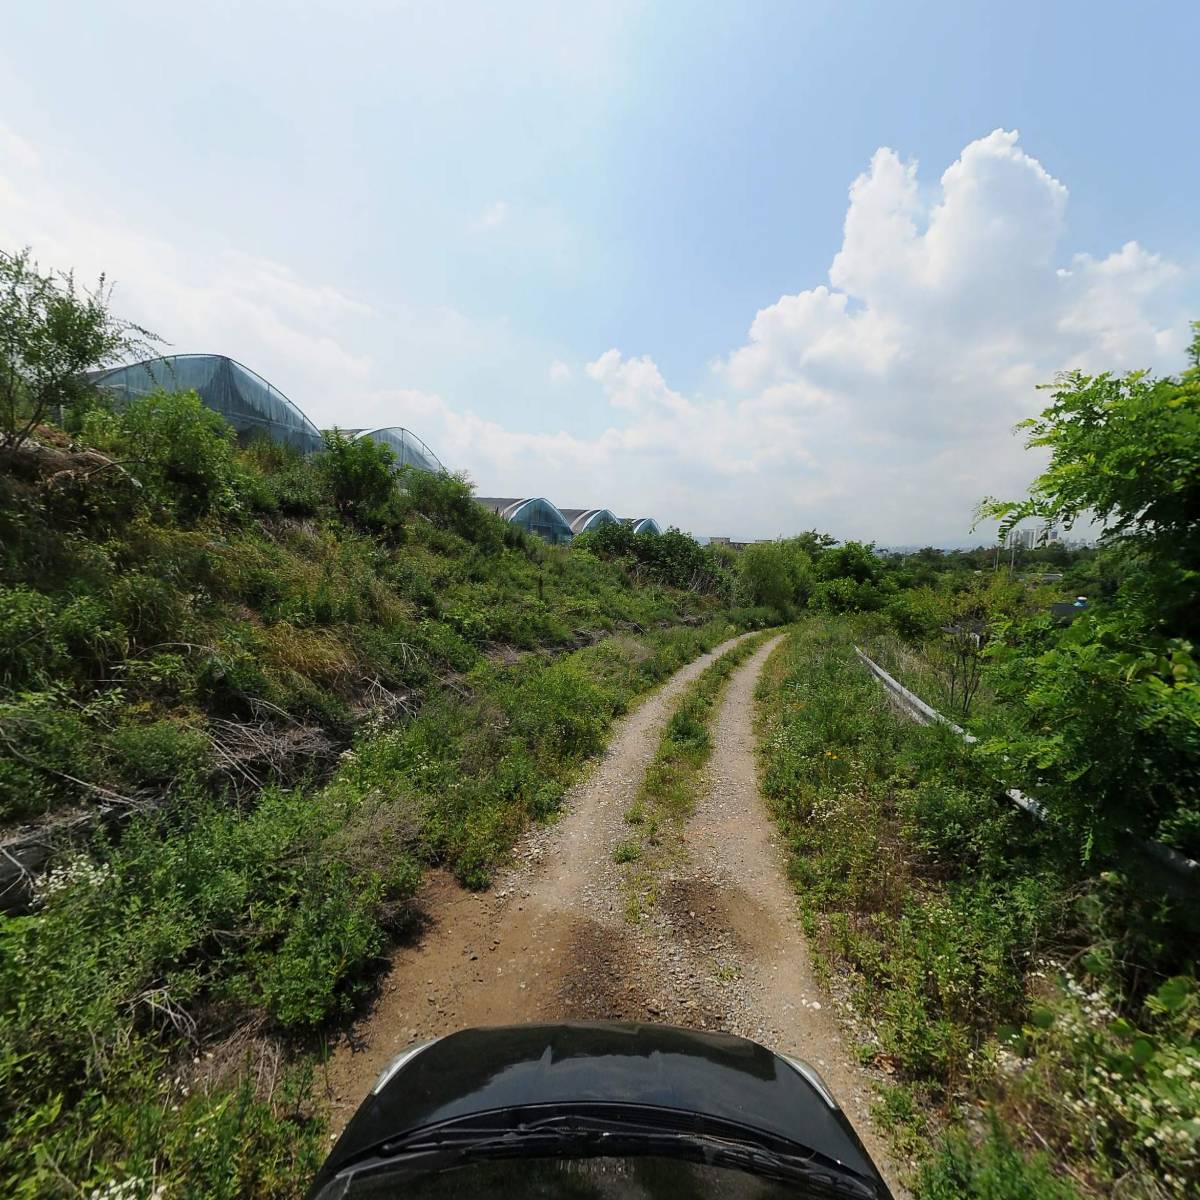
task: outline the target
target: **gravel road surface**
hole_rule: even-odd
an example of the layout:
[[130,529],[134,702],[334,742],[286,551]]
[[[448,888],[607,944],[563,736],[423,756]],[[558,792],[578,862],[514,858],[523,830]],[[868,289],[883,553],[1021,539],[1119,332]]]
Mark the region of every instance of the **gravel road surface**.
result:
[[823,1074],[897,1195],[902,1194],[883,1139],[870,1127],[870,1077],[855,1061],[831,1002],[815,980],[773,823],[758,792],[754,733],[754,688],[777,637],[767,642],[733,673],[716,715],[713,750],[679,858],[658,883],[656,907],[633,926],[625,918],[621,868],[612,860],[612,848],[630,832],[624,818],[680,694],[713,660],[742,639],[732,639],[685,667],[619,723],[604,757],[567,794],[559,821],[528,832],[516,849],[513,866],[488,893],[466,893],[447,875],[433,874],[419,898],[426,920],[414,941],[396,948],[372,1009],[332,1051],[325,1078],[333,1128],[339,1131],[392,1056],[414,1040],[468,1026],[566,1019],[645,1020],[734,1032],[804,1058]]

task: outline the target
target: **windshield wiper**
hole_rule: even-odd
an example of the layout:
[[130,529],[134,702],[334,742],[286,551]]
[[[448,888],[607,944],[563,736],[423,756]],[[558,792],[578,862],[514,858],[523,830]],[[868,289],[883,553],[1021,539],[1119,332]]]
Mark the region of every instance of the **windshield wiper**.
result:
[[786,1152],[727,1135],[674,1128],[659,1123],[595,1116],[559,1115],[502,1127],[467,1124],[429,1129],[380,1147],[377,1153],[387,1157],[443,1153],[458,1161],[502,1157],[560,1153],[584,1155],[633,1153],[642,1154],[660,1153],[711,1165],[730,1167],[787,1182],[803,1182],[814,1194],[875,1200],[876,1190],[850,1169],[807,1151]]
[[803,1182],[816,1195],[824,1194],[833,1197],[850,1197],[859,1200],[878,1200],[878,1193],[874,1186],[864,1181],[853,1171],[836,1163],[793,1157],[749,1145],[719,1143],[714,1147],[710,1139],[700,1139],[706,1150],[711,1149],[715,1151],[704,1160],[718,1166],[732,1166],[750,1173],[787,1182]]

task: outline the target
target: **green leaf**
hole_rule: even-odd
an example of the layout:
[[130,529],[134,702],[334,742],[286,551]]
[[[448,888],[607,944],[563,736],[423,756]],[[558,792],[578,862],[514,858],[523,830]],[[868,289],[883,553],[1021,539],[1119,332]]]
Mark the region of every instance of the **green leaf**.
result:
[[1135,1065],[1143,1066],[1154,1056],[1155,1046],[1149,1039],[1143,1037],[1135,1040],[1132,1044],[1130,1050],[1130,1056]]
[[1031,1024],[1036,1028],[1042,1030],[1047,1030],[1051,1028],[1055,1020],[1055,1014],[1051,1009],[1043,1005],[1034,1007],[1031,1014]]
[[1190,979],[1182,976],[1177,976],[1167,980],[1154,994],[1154,1001],[1165,1013],[1176,1013],[1185,1007],[1192,993],[1194,985]]

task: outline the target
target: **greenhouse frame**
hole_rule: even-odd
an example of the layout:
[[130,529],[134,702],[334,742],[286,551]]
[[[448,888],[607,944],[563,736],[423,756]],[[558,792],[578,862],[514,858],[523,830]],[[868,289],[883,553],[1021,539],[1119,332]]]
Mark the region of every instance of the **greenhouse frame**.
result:
[[[158,392],[194,391],[206,407],[224,417],[243,444],[259,434],[307,455],[324,449],[325,436],[288,397],[251,369],[225,355],[188,353],[163,356],[131,364],[88,372],[86,378],[121,404]],[[507,521],[553,544],[569,543],[576,534],[618,523],[630,525],[634,532],[662,533],[658,522],[652,517],[618,518],[609,508],[560,509],[545,497],[506,498],[476,497],[477,502]],[[410,467],[436,474],[446,471],[438,456],[420,437],[405,427],[397,425],[342,430],[343,435],[355,439],[367,438],[388,447],[393,452],[397,469]]]
[[639,533],[648,532],[656,534],[661,534],[662,530],[657,521],[651,517],[641,517],[637,518],[621,518],[622,523],[632,526],[634,532]]
[[559,510],[570,525],[573,535],[596,529],[606,525],[619,523],[619,519],[608,509],[574,509],[565,508]]
[[647,532],[661,534],[661,528],[653,517],[619,518],[609,509],[560,509],[544,497],[522,498],[475,497],[476,502],[507,521],[554,544],[569,543],[575,535],[610,524],[630,525],[635,533]]
[[354,429],[340,431],[350,438],[367,438],[383,444],[394,452],[396,468],[412,467],[435,474],[444,472],[445,468],[431,448],[412,431],[400,426],[390,426],[371,429]]
[[562,513],[553,503],[543,497],[518,498],[476,497],[477,502],[507,521],[554,544],[568,543],[573,537],[571,526]]
[[170,392],[195,391],[205,406],[223,416],[235,430],[240,441],[247,442],[258,432],[275,442],[290,446],[306,454],[320,450],[324,443],[321,433],[295,404],[263,378],[242,364],[226,356],[207,354],[178,354],[88,373],[87,377],[92,383],[126,402],[161,390]]

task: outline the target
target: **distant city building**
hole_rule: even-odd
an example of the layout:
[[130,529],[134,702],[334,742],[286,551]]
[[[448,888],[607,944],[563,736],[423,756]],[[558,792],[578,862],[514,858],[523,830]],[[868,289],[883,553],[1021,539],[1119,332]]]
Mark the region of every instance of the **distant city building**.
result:
[[1032,549],[1038,544],[1038,532],[1036,527],[1030,526],[1016,528],[1010,531],[1006,539],[1006,545],[1010,547]]

